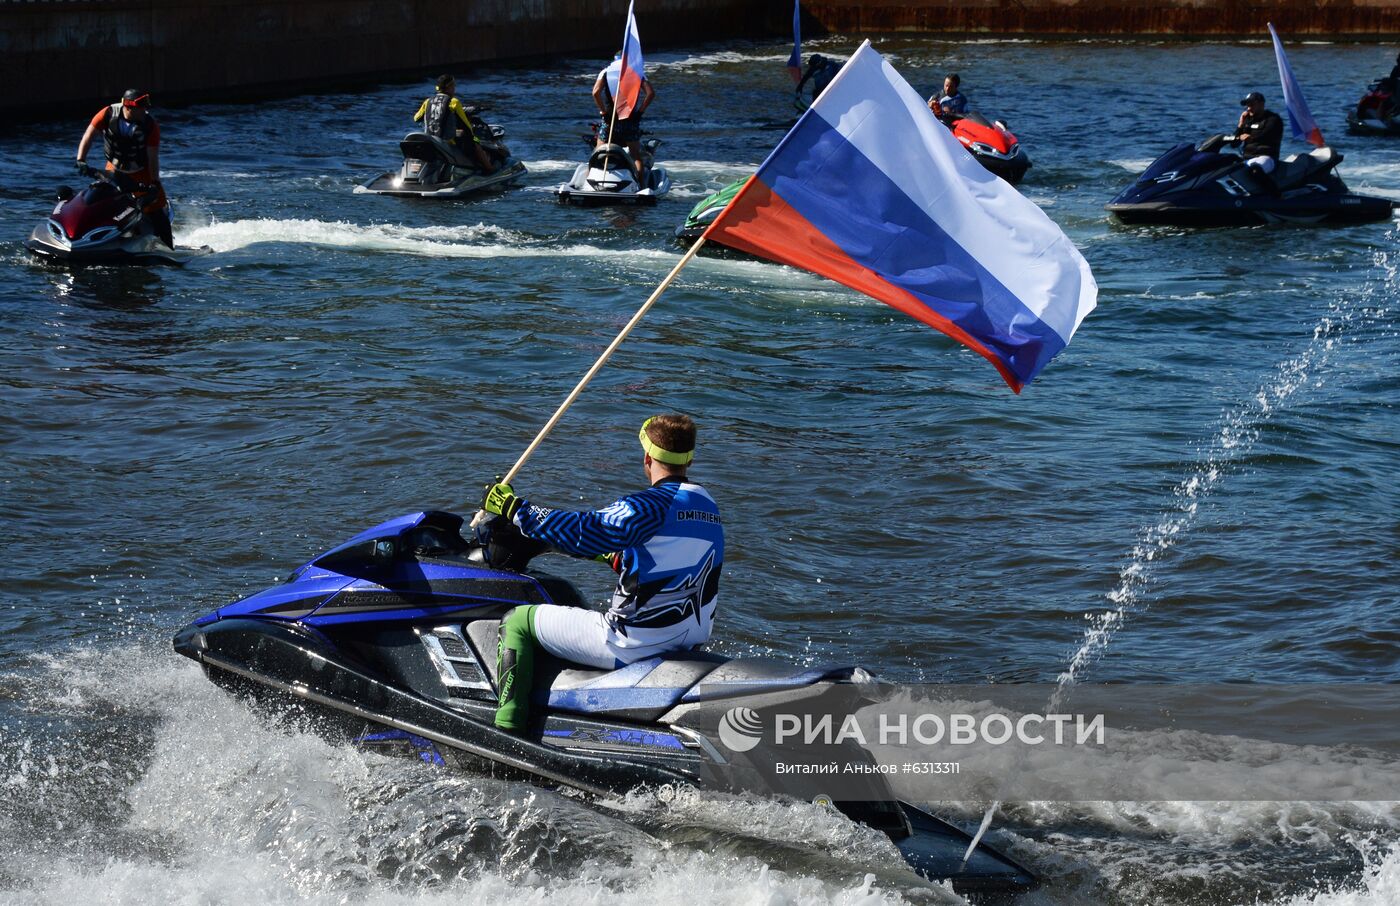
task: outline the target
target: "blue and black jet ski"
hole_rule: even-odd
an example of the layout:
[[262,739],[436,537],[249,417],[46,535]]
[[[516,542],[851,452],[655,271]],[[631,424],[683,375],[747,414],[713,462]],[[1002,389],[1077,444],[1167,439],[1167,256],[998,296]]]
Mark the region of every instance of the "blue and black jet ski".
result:
[[[508,523],[493,519],[470,541],[462,536],[463,518],[446,512],[420,512],[382,523],[294,570],[283,583],[199,617],[175,635],[176,651],[199,662],[211,681],[270,704],[293,702],[333,737],[450,766],[486,770],[606,796],[648,785],[684,784],[706,789],[798,796],[791,779],[776,774],[772,765],[724,743],[726,714],[741,704],[750,716],[801,701],[805,707],[841,690],[847,703],[858,668],[839,666],[803,667],[764,657],[731,659],[696,650],[647,659],[613,671],[582,668],[542,657],[536,661],[534,722],[522,737],[495,728],[497,638],[501,619],[514,605],[548,603],[585,606],[577,589],[567,581],[529,568],[529,561],[546,549],[525,539]],[[872,773],[862,777],[860,800],[831,803],[851,818],[886,832],[914,871],[931,880],[950,880],[958,893],[995,898],[1031,889],[1037,882],[1031,871],[983,844],[964,865],[968,834],[894,796],[884,775]],[[870,754],[844,742],[841,757],[870,763]]]
[[1273,173],[1267,175],[1246,166],[1244,159],[1226,148],[1230,137],[1218,134],[1194,146],[1187,143],[1177,145],[1157,159],[1131,184],[1106,205],[1106,209],[1124,223],[1193,226],[1236,226],[1275,223],[1316,224],[1351,224],[1389,219],[1394,205],[1389,199],[1351,193],[1335,170],[1344,157],[1329,146],[1280,159]]

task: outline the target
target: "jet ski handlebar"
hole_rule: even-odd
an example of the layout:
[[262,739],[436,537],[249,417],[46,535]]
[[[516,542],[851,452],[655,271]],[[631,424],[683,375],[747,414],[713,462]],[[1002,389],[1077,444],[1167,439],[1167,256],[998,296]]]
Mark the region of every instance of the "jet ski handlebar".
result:
[[1205,153],[1218,152],[1224,145],[1236,145],[1240,141],[1236,137],[1225,134],[1215,134],[1205,139],[1196,145],[1196,151]]
[[134,180],[119,171],[100,170],[85,164],[81,171],[81,175],[95,180],[108,183],[123,192],[132,193],[138,188]]

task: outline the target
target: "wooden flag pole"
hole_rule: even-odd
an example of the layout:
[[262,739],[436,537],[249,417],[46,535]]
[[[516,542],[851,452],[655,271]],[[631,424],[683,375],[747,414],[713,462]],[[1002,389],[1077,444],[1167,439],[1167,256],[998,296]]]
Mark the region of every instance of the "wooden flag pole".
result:
[[[612,136],[615,124],[617,113],[617,99],[609,87],[608,91],[611,102],[611,115],[606,140],[606,144],[611,144]],[[605,88],[608,88],[607,83],[606,74],[605,72],[604,77]],[[619,72],[619,90],[621,87],[620,82],[621,76],[621,72]]]
[[[531,455],[543,441],[592,379],[688,263],[705,243],[706,237],[702,234],[657,287],[602,353],[541,429],[506,475],[499,482],[509,484],[519,472]],[[472,527],[477,526],[485,517],[484,511],[478,511],[472,522]]]

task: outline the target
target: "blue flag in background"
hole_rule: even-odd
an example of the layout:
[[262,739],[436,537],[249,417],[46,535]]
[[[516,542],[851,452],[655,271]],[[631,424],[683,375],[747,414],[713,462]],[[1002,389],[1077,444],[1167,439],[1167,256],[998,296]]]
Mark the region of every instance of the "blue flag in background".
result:
[[802,65],[801,60],[800,33],[800,0],[795,0],[793,16],[793,48],[787,63],[788,70],[796,82],[800,82]]

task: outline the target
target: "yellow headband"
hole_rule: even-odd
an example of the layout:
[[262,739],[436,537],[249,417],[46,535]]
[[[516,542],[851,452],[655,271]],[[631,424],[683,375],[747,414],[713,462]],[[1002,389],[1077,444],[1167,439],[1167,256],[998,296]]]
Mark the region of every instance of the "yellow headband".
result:
[[647,428],[653,419],[649,417],[643,424],[639,432],[639,439],[645,452],[654,460],[671,465],[687,465],[692,462],[694,454],[693,450],[681,453],[665,450],[653,442],[647,434]]

